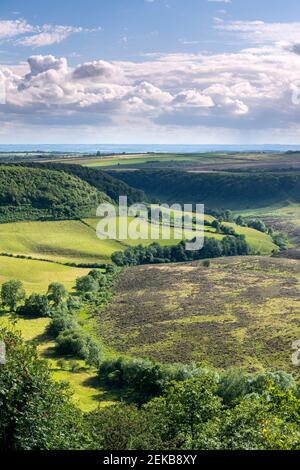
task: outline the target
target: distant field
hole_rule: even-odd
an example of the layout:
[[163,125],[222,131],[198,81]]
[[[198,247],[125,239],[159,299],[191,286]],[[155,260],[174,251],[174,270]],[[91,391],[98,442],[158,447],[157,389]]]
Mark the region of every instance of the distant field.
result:
[[291,363],[291,342],[300,339],[299,303],[300,293],[300,261],[258,257],[214,259],[210,268],[204,268],[201,263],[138,267],[128,268],[123,274],[118,286],[116,296],[108,311],[99,318],[99,334],[118,351],[142,357],[151,357],[165,361],[203,361],[217,367],[243,366],[250,370],[274,369],[279,368],[300,374]]
[[56,161],[67,161],[70,163],[75,163],[90,167],[124,167],[139,168],[148,166],[154,168],[183,166],[202,171],[231,169],[254,168],[263,168],[271,170],[273,168],[283,168],[287,167],[296,169],[300,169],[300,152],[285,153],[259,152],[211,152],[207,153],[196,153],[180,154],[164,153],[142,154],[126,154],[96,157],[92,156],[59,159]]
[[31,260],[11,258],[3,256],[0,256],[0,285],[7,280],[17,279],[22,281],[27,292],[46,292],[48,285],[52,282],[61,282],[66,286],[68,290],[72,289],[75,283],[75,279],[86,274],[89,271],[85,269],[74,268],[53,263]]
[[196,161],[200,159],[205,158],[201,155],[197,154],[198,155],[189,154],[185,155],[177,154],[154,154],[150,155],[144,154],[131,155],[119,155],[107,157],[102,157],[98,159],[81,160],[81,164],[84,166],[94,167],[122,165],[138,165],[146,163],[157,162],[169,162],[173,161],[184,162],[189,162]]

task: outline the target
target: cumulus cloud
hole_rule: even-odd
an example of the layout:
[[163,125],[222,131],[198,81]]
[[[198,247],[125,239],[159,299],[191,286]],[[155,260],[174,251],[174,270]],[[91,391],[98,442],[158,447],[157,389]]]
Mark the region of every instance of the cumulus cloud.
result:
[[[129,61],[118,61],[110,62],[102,60],[87,62],[72,68],[65,57],[37,55],[29,57],[27,66],[13,67],[0,67],[0,80],[5,83],[7,94],[6,104],[0,104],[0,118],[2,122],[18,123],[26,118],[26,122],[35,125],[40,121],[44,125],[57,123],[61,126],[85,126],[110,125],[114,128],[154,129],[199,127],[203,128],[230,129],[239,132],[255,130],[261,132],[297,129],[300,116],[300,107],[292,103],[292,94],[296,92],[299,81],[300,60],[299,49],[283,45],[277,28],[266,28],[263,22],[222,23],[220,31],[238,34],[252,34],[255,29],[264,33],[264,42],[254,40],[253,47],[230,53],[168,54],[152,54],[137,62]],[[295,34],[295,27],[292,23],[293,34],[288,36],[300,41]],[[12,34],[7,27],[5,35]],[[20,28],[28,28],[23,24]]]
[[214,102],[211,97],[200,92],[194,89],[195,90],[185,90],[179,93],[174,97],[173,104],[177,107],[182,107],[203,108],[209,108],[214,106]]
[[77,66],[73,72],[73,77],[76,79],[86,79],[109,80],[113,79],[117,80],[117,79],[122,77],[122,72],[121,68],[113,64],[102,60],[97,61],[89,62]]

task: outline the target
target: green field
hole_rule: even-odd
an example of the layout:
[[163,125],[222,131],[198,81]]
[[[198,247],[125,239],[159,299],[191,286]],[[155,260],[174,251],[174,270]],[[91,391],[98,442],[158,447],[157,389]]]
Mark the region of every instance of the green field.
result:
[[117,288],[116,296],[106,313],[102,314],[99,324],[99,334],[118,351],[141,357],[150,357],[167,362],[203,361],[221,369],[233,366],[241,366],[249,370],[280,369],[299,374],[291,362],[292,342],[300,338],[299,306],[300,286],[300,261],[262,257],[235,257],[211,260],[211,266],[207,269],[199,262],[179,264],[135,267],[128,268],[122,275]]
[[46,292],[49,284],[53,282],[60,282],[64,284],[68,290],[72,289],[75,283],[75,279],[86,274],[89,270],[85,269],[75,268],[47,262],[32,260],[12,258],[4,256],[0,256],[0,284],[12,279],[17,279],[22,281],[27,292]]
[[[46,292],[48,285],[52,282],[61,282],[71,291],[77,278],[86,274],[88,269],[75,268],[58,263],[96,263],[109,262],[112,253],[140,243],[149,244],[154,240],[99,240],[95,232],[99,219],[91,218],[90,219],[52,222],[21,222],[6,224],[0,224],[0,252],[34,257],[39,260],[23,259],[5,256],[0,256],[0,284],[11,279],[17,279],[21,280],[28,294],[32,292]],[[63,367],[59,365],[54,342],[45,334],[49,319],[24,319],[20,318],[15,327],[21,331],[24,338],[37,344],[40,355],[48,360],[53,377],[57,380],[63,380],[69,383],[74,393],[73,399],[83,411],[90,411],[99,406],[106,406],[116,401],[120,398],[117,392],[109,391],[99,384],[96,370],[90,367],[83,361],[77,361],[80,370],[71,371],[71,359],[66,359]],[[254,230],[240,227],[234,225],[235,230],[239,233],[245,233],[248,241],[254,250],[268,254],[275,248],[270,237]],[[167,240],[161,240],[162,227],[158,224],[154,229],[155,234],[161,244],[170,245],[178,243],[179,232],[178,228],[171,228],[171,237]],[[105,347],[105,353],[107,357],[115,356],[114,343],[107,336],[109,329],[109,323],[106,318],[103,324],[104,345],[109,345],[112,349]],[[98,328],[94,320],[84,312],[80,312],[80,319],[90,334],[95,335]],[[205,236],[209,237],[222,238],[211,226],[205,226]],[[7,314],[1,313],[0,318],[0,323],[6,325],[10,323]],[[149,232],[149,224],[146,220],[142,225],[142,232]],[[148,301],[140,304],[141,308],[146,311],[150,305]],[[133,297],[133,303],[142,298],[138,295]],[[148,355],[148,349],[143,347],[143,355]],[[208,223],[214,219],[210,216],[205,216]],[[194,238],[195,232],[191,232],[190,238]],[[134,218],[128,218],[127,222],[132,222]],[[116,317],[113,309],[111,318]],[[117,218],[117,227],[120,223],[120,218]],[[135,354],[134,349],[127,352]],[[52,260],[52,262],[43,261],[45,259]]]
[[19,254],[66,263],[97,263],[108,262],[112,253],[120,249],[119,244],[113,240],[100,241],[96,236],[95,231],[86,225],[79,221],[56,221],[54,222],[25,222],[6,224],[0,224],[0,252],[5,253]]
[[[163,240],[161,235],[162,227],[158,226],[154,230],[155,238],[146,240],[101,240],[96,237],[95,229],[100,219],[84,219],[84,221],[30,222],[23,222],[7,224],[0,224],[0,253],[31,256],[34,258],[51,260],[62,263],[102,263],[109,262],[112,253],[140,243],[146,245],[158,240],[162,245],[174,245],[181,239],[181,232],[177,229],[171,228],[171,239]],[[251,247],[262,254],[269,254],[276,248],[269,236],[251,229],[235,226],[236,233],[244,233]],[[216,234],[212,228],[205,226],[205,236],[209,237],[222,238],[222,235]],[[142,226],[142,233],[150,233],[149,225],[146,221]],[[187,233],[186,238],[194,238],[195,231],[190,231],[190,237]],[[129,218],[129,222],[133,220]],[[22,266],[26,266],[25,262]]]

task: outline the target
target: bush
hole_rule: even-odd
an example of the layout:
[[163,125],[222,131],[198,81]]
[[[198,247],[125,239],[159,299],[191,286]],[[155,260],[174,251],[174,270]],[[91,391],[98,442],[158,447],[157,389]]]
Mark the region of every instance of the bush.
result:
[[66,330],[72,330],[78,328],[79,328],[78,322],[77,321],[72,315],[67,313],[68,314],[56,314],[52,319],[50,323],[47,328],[47,332],[51,337],[56,338],[58,337],[60,333]]
[[28,316],[42,317],[46,317],[51,315],[51,310],[48,301],[47,297],[48,296],[34,293],[29,296],[25,301],[25,305],[18,307],[17,312],[19,315]]
[[126,388],[130,395],[132,400],[139,404],[146,402],[153,397],[161,394],[170,381],[181,381],[206,374],[207,370],[203,368],[199,367],[194,364],[187,365],[179,364],[161,364],[150,360],[142,359],[131,359],[119,358],[116,360],[110,360],[102,363],[99,370],[99,377],[103,379],[110,385],[122,388]]
[[78,328],[71,329],[67,329],[60,332],[56,339],[57,343],[57,350],[59,354],[63,355],[67,355],[74,356],[84,359],[85,357],[86,335]]
[[87,275],[76,279],[76,291],[80,293],[93,292],[97,292],[99,289],[99,284],[95,278],[89,275]]

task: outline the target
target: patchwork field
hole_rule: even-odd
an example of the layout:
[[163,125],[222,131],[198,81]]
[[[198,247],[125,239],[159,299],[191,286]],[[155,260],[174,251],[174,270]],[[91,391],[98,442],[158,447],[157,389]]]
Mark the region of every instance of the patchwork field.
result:
[[99,331],[104,340],[118,351],[142,357],[147,356],[164,361],[202,361],[217,367],[243,366],[250,370],[272,369],[280,368],[298,374],[291,362],[291,345],[293,341],[300,339],[300,261],[258,257],[238,258],[214,259],[208,269],[200,263],[135,267],[126,269],[119,282],[116,296],[108,311],[99,318]]
[[145,168],[149,167],[154,168],[169,168],[180,167],[189,168],[196,171],[202,171],[236,169],[254,168],[263,169],[287,168],[296,169],[300,169],[300,152],[294,152],[281,153],[271,152],[209,152],[207,153],[157,153],[135,154],[127,154],[104,156],[94,156],[62,158],[57,158],[56,161],[63,162],[74,163],[89,167],[102,167],[106,168],[110,167]]

